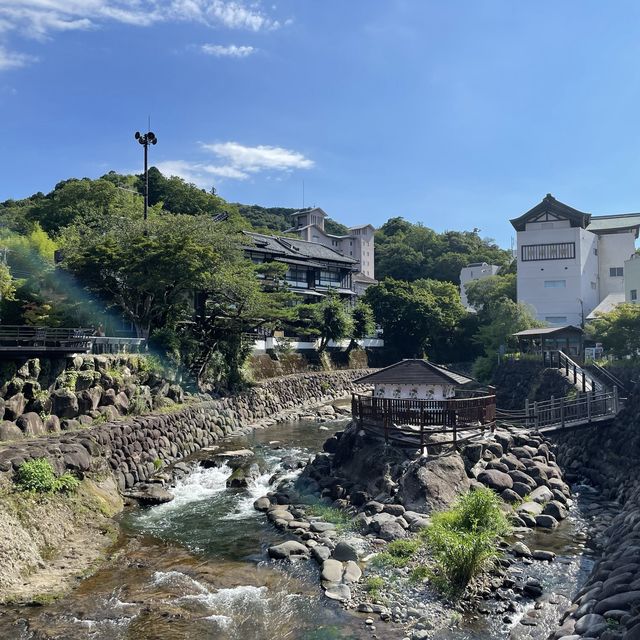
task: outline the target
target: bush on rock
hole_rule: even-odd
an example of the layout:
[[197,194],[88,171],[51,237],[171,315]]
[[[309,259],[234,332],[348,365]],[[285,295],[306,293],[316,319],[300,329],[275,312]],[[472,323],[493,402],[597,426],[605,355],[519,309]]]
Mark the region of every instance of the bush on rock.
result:
[[451,509],[433,514],[430,524],[423,534],[432,553],[435,566],[431,576],[434,584],[444,592],[452,596],[459,596],[474,578],[492,566],[499,555],[498,540],[509,531],[509,525],[502,511],[500,498],[490,489],[480,488],[461,497]]
[[45,457],[24,462],[17,471],[16,480],[16,484],[22,491],[31,491],[39,493],[54,493],[63,491],[68,492],[75,490],[79,485],[79,480],[74,476],[68,472],[58,477],[55,474],[51,464]]

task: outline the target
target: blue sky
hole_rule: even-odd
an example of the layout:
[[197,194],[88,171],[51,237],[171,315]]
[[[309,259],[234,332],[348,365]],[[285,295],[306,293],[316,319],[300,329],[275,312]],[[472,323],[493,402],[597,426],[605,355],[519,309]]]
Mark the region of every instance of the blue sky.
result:
[[146,129],[147,114],[160,143],[151,152],[152,163],[210,189],[213,184],[225,199],[269,206],[301,206],[304,180],[306,205],[317,204],[341,222],[379,224],[398,214],[436,229],[479,229],[507,247],[513,234],[507,219],[520,215],[549,192],[570,205],[597,214],[639,211],[640,207],[640,3],[630,1],[558,0],[284,0],[271,3],[246,0],[0,0],[0,200],[49,190],[61,179],[140,170],[142,154],[132,135],[136,129]]

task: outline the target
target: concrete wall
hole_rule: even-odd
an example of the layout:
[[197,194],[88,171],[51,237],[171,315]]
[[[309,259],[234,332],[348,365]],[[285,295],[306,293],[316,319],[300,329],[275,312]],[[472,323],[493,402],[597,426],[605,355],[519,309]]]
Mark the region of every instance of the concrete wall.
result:
[[[640,302],[640,256],[633,254],[635,255],[624,263],[624,284],[625,302],[631,302],[636,303]],[[635,291],[635,300],[632,291]]]
[[623,233],[607,234],[599,234],[598,247],[599,273],[600,283],[600,300],[602,300],[608,295],[612,293],[624,293],[625,289],[624,284],[624,276],[610,276],[610,269],[611,267],[619,268],[624,266],[624,262],[630,258],[635,252],[635,234],[632,230]]

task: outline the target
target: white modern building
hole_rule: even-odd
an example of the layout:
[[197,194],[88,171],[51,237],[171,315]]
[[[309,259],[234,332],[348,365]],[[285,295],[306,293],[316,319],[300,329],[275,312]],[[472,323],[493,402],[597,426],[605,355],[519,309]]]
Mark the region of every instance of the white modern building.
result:
[[625,277],[625,281],[624,302],[635,303],[640,303],[640,255],[634,254],[631,258],[624,263]]
[[477,310],[469,304],[466,291],[466,285],[472,281],[484,279],[498,274],[500,267],[499,265],[492,265],[484,262],[482,263],[473,263],[461,269],[460,278],[460,289],[461,301],[464,307],[471,312]]
[[609,296],[617,297],[625,291],[624,264],[635,252],[635,244],[640,226],[640,213],[600,216],[594,216],[563,204],[548,194],[543,201],[521,216],[510,221],[517,232],[517,246],[518,256],[517,285],[518,301],[532,307],[538,319],[553,325],[582,325],[589,314]]
[[325,230],[325,220],[328,216],[320,207],[296,212],[292,214],[293,226],[286,232],[297,233],[302,240],[321,244],[332,249],[342,255],[352,258],[359,263],[359,272],[353,276],[355,293],[361,294],[371,284],[376,284],[374,259],[375,261],[374,238],[375,228],[370,224],[359,226],[349,227],[349,234],[341,235],[328,234]]

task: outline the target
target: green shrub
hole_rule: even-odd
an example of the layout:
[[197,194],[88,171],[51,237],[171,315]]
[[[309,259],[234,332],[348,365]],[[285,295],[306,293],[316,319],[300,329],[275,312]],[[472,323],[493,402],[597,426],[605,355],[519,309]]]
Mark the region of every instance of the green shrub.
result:
[[24,491],[32,491],[38,493],[53,493],[63,491],[67,492],[75,490],[79,485],[79,481],[76,477],[69,473],[56,477],[51,463],[45,458],[40,458],[25,462],[19,466],[16,476],[16,483],[19,488]]
[[389,543],[384,552],[377,554],[373,561],[374,565],[381,566],[389,566],[399,568],[405,567],[409,562],[420,546],[420,539],[413,539],[411,540],[396,540]]
[[422,535],[433,555],[435,566],[431,579],[438,588],[452,596],[459,596],[474,578],[492,566],[499,555],[498,543],[499,537],[510,531],[507,520],[500,508],[501,503],[499,497],[489,489],[478,489],[460,498],[452,509],[432,515],[431,523]]
[[154,459],[153,463],[155,470],[158,470],[162,468],[163,464],[164,464],[162,460],[158,458]]
[[329,523],[335,524],[338,531],[344,531],[350,529],[352,525],[351,523],[352,519],[349,515],[342,510],[338,508],[322,504],[323,503],[315,503],[305,507],[307,514]]
[[430,577],[431,573],[428,567],[423,565],[419,565],[421,566],[414,567],[411,572],[409,578],[411,582],[421,582],[426,578]]
[[371,597],[375,599],[379,597],[381,591],[384,587],[385,584],[383,579],[378,576],[370,576],[365,579],[364,583],[364,587],[367,592]]

